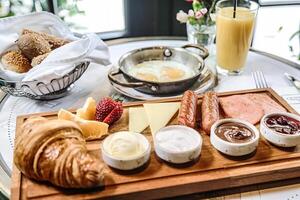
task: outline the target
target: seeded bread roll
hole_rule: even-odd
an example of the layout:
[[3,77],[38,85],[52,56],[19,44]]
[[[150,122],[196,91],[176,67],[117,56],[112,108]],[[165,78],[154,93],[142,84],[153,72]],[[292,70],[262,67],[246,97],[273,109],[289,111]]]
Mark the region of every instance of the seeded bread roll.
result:
[[42,55],[51,51],[51,47],[49,43],[42,37],[39,35],[33,33],[29,33],[27,34],[21,35],[17,41],[17,44],[19,48],[26,57],[31,60],[35,57]]
[[21,35],[27,34],[29,33],[33,33],[39,35],[45,39],[50,45],[52,50],[60,47],[70,42],[70,41],[60,38],[57,37],[46,33],[38,32],[28,29],[23,29],[21,33]]
[[31,65],[34,67],[40,64],[49,54],[50,53],[45,53],[47,54],[40,55],[36,57],[33,58],[31,62]]
[[9,51],[4,54],[1,59],[2,65],[3,63],[4,68],[18,73],[24,73],[30,70],[32,67],[28,58],[19,50],[15,50],[13,51]]

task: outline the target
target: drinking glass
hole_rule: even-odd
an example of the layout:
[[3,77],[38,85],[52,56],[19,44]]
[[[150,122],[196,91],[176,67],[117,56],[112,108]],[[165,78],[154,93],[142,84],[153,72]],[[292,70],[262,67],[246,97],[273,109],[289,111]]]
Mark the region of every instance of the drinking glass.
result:
[[250,45],[252,40],[253,30],[255,25],[255,21],[258,8],[258,4],[252,1],[238,1],[235,12],[234,9],[234,0],[220,0],[216,5],[216,26],[217,30],[216,37],[217,69],[219,73],[230,75],[237,75],[241,73],[245,65],[246,60]]

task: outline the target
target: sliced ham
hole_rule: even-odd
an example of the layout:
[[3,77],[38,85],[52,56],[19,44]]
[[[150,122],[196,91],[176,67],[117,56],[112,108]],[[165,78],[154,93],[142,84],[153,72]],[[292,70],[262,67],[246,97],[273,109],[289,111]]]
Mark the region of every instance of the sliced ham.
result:
[[244,95],[231,95],[233,96],[229,96],[220,98],[220,104],[226,116],[226,117],[242,119],[254,124],[258,123],[264,114],[264,112],[261,106],[251,100],[248,96]]
[[277,112],[285,112],[286,110],[285,108],[280,105],[269,96],[266,94],[253,94],[249,93],[251,94],[245,94],[248,95],[250,99],[261,106],[264,112],[264,114],[267,114]]
[[279,104],[266,94],[253,94],[249,93],[251,94],[238,95],[234,95],[220,98],[220,103],[223,110],[226,116],[226,117],[242,119],[254,124],[258,123],[265,113],[266,114],[267,114],[275,112],[283,112],[287,110]]

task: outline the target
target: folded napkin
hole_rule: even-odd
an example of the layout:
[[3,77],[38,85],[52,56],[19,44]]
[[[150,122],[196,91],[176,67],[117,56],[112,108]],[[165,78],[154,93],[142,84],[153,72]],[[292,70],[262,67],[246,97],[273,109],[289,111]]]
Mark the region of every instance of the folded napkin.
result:
[[109,65],[109,53],[106,44],[95,34],[89,34],[85,35],[81,38],[75,37],[64,22],[56,16],[50,13],[44,12],[40,12],[22,16],[6,18],[0,20],[0,55],[9,50],[17,48],[15,42],[18,38],[20,33],[24,28],[31,29],[35,31],[45,32],[69,40],[74,41],[52,51],[42,63],[36,66],[26,73],[17,73],[9,70],[5,70],[0,61],[0,77],[6,80],[19,81],[26,81],[37,80],[45,83],[45,84],[49,83],[52,79],[59,78],[73,70],[76,65],[77,64],[84,61],[89,61],[101,65]]

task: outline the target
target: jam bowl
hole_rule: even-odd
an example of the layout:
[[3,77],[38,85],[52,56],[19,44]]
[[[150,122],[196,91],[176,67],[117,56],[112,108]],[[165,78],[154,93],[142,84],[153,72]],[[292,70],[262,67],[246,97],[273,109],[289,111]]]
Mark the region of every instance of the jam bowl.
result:
[[[117,69],[112,70],[108,73],[108,77],[111,83],[125,87],[134,88],[134,89],[144,93],[158,95],[177,93],[183,92],[189,88],[199,79],[204,79],[210,70],[208,68],[205,64],[204,60],[209,54],[207,49],[201,45],[191,44],[180,47],[173,47],[159,46],[147,47],[131,51],[123,55],[119,60]],[[188,50],[189,48],[197,49],[198,55],[194,51]],[[122,76],[124,80],[117,76]]]
[[271,143],[277,146],[284,147],[292,147],[296,146],[300,144],[300,116],[299,116],[295,114],[283,112],[278,112],[280,113],[273,113],[265,115],[262,119],[260,123],[260,130],[263,137]]
[[219,151],[227,155],[232,156],[241,156],[249,154],[255,151],[258,145],[260,135],[258,130],[253,125],[246,121],[238,119],[228,118],[230,119],[225,119],[219,120],[213,124],[211,128],[210,141],[213,146]]

